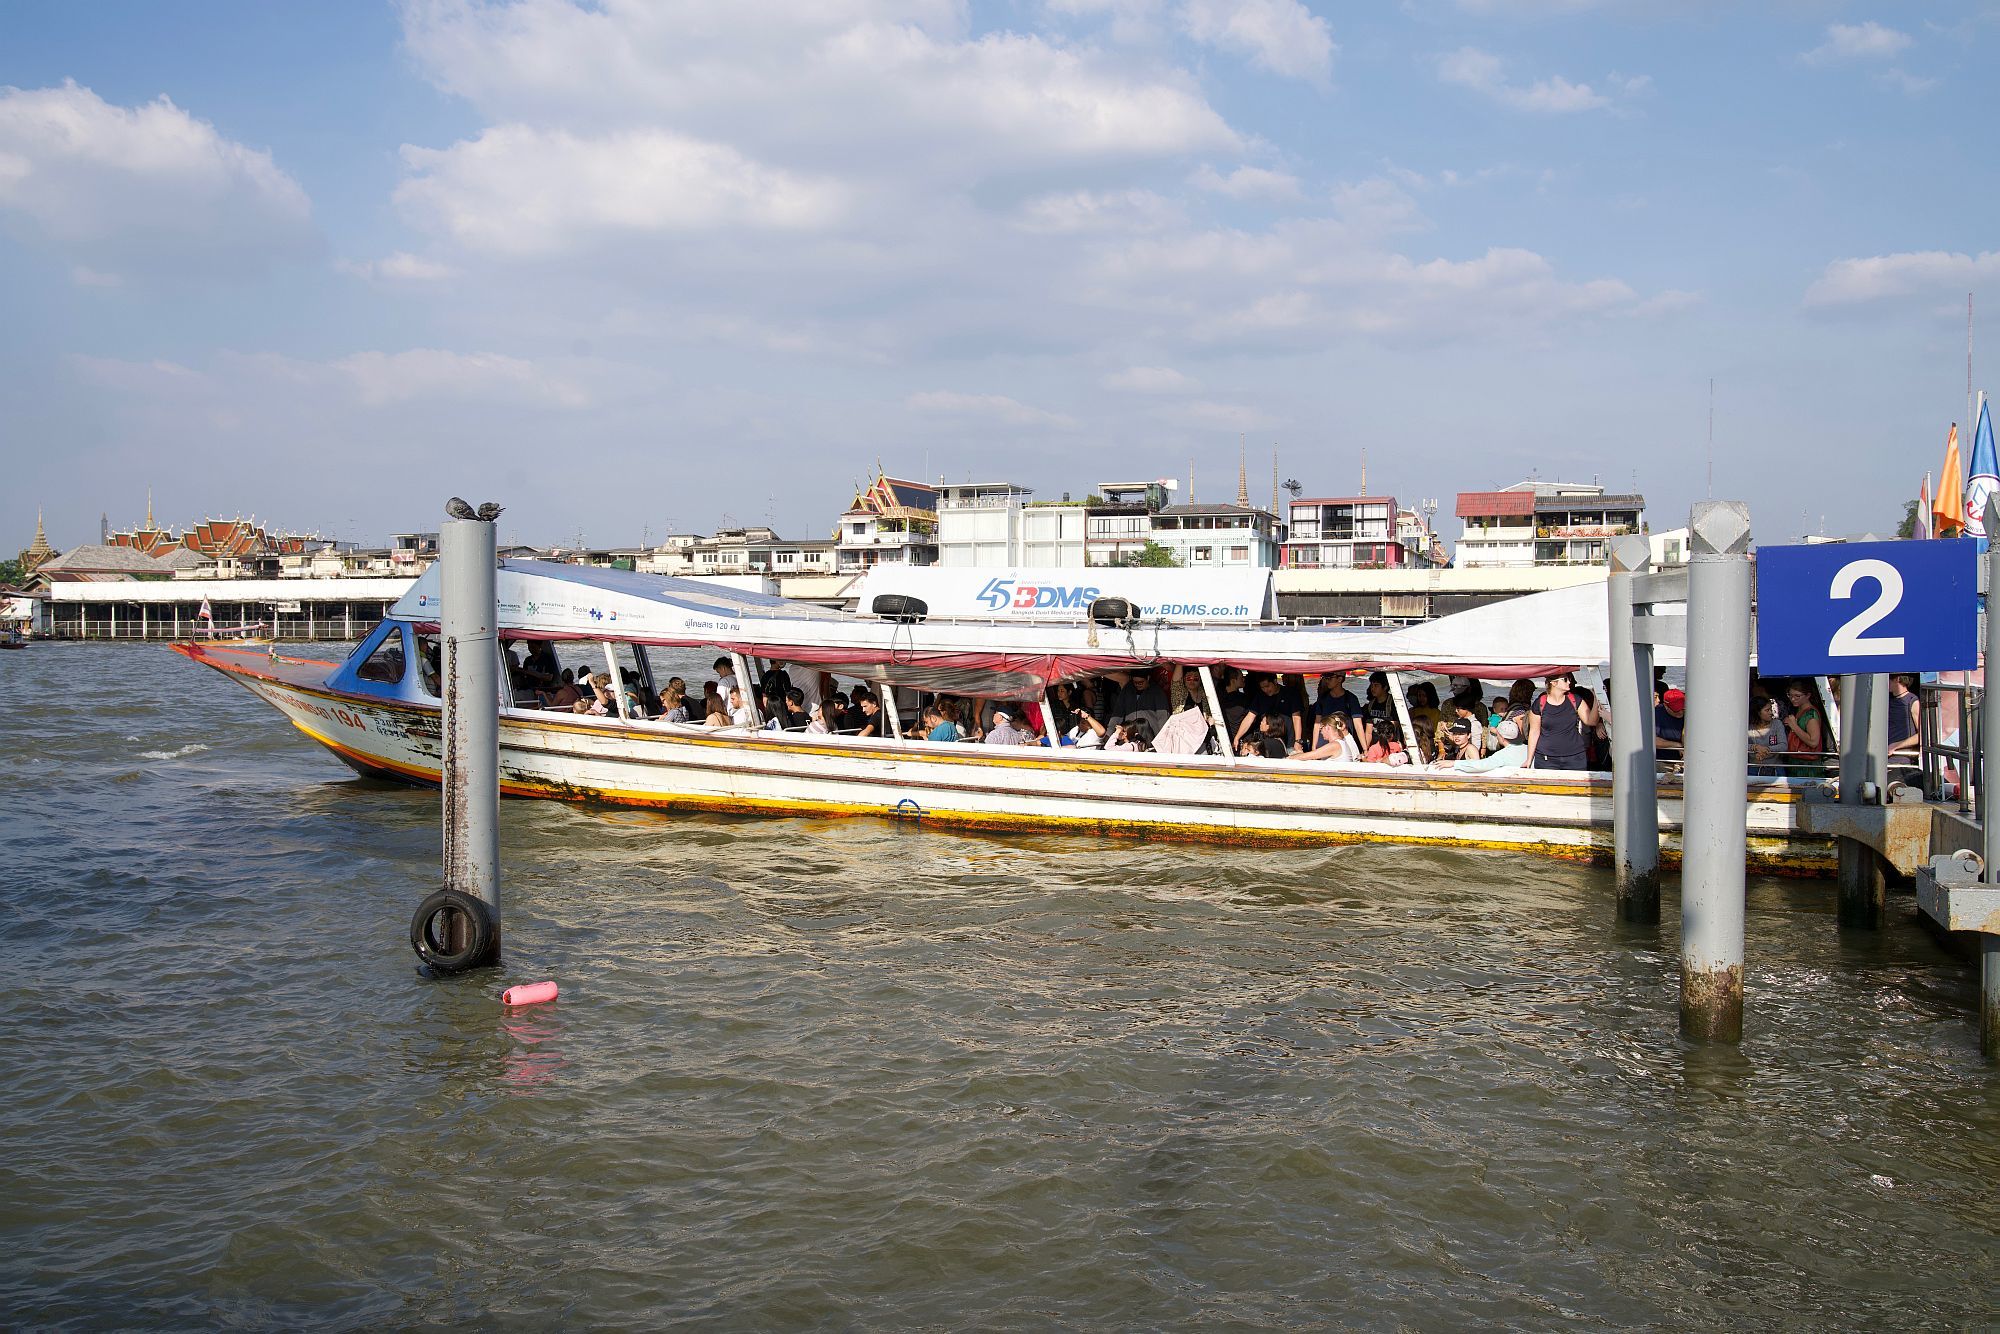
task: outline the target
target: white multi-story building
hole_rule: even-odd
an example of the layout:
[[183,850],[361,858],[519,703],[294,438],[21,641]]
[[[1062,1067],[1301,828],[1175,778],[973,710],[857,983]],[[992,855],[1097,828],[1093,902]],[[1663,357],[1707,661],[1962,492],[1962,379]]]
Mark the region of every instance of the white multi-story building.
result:
[[1085,563],[1086,506],[1068,501],[1039,503],[1031,501],[1032,490],[1011,482],[943,484],[939,487],[937,540],[939,565],[952,567],[1027,566],[1038,568],[1082,567]]
[[784,540],[768,527],[750,526],[718,530],[712,537],[678,533],[636,560],[638,571],[676,576],[765,574],[779,576],[798,574],[825,574],[835,572],[835,543],[832,539]]
[[1279,561],[1278,520],[1270,511],[1244,505],[1203,503],[1164,507],[1151,516],[1150,538],[1173,554],[1176,564],[1190,568],[1275,568]]
[[1149,481],[1100,482],[1085,502],[1085,564],[1094,567],[1114,566],[1139,559],[1148,540],[1157,540],[1153,527],[1153,516],[1167,506],[1168,497],[1179,488],[1176,479],[1158,479]]
[[1644,498],[1636,494],[1606,494],[1601,486],[1529,480],[1497,491],[1458,493],[1456,511],[1465,524],[1455,560],[1460,567],[1604,564],[1612,537],[1642,531]]

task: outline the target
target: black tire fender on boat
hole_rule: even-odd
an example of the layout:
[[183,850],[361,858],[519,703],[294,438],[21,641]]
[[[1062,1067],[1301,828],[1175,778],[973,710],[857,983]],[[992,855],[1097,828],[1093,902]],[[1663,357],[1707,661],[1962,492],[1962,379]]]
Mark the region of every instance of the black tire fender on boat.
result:
[[[412,947],[424,965],[439,973],[455,973],[488,962],[495,940],[496,926],[491,909],[475,896],[454,889],[439,889],[426,897],[418,906],[411,922],[410,939]],[[448,932],[453,914],[464,917],[468,923],[465,946],[457,951],[450,950]]]

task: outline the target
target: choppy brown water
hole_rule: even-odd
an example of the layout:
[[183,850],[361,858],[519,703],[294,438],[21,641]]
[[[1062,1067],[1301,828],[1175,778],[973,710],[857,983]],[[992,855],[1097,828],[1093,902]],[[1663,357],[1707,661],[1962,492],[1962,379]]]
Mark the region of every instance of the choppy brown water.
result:
[[[1838,934],[1825,885],[1753,885],[1747,1038],[1739,1050],[1684,1047],[1674,1036],[1674,917],[1655,933],[1614,926],[1604,873],[1499,855],[1371,848],[1281,852],[948,835],[902,825],[664,818],[521,802],[504,806],[509,959],[503,975],[433,983],[415,975],[407,914],[436,877],[436,796],[359,783],[244,692],[157,649],[43,645],[0,658],[1,955],[10,992],[0,1018],[0,1309],[9,1325],[479,1325],[1476,1327],[1481,1326],[1975,1327],[1991,1324],[2000,1205],[2000,1077],[1976,1058],[1972,975],[1909,920],[1870,938]],[[495,1001],[502,984],[545,976],[564,986],[559,1004],[510,1016]]]

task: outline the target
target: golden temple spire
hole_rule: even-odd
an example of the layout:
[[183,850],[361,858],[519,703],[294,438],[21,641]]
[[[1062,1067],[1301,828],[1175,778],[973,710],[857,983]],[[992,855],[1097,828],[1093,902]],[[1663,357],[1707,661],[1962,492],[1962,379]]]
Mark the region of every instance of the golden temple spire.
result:
[[1248,508],[1247,476],[1247,435],[1239,440],[1239,484],[1236,505]]
[[145,529],[150,532],[155,529],[152,492],[150,486],[148,490]]

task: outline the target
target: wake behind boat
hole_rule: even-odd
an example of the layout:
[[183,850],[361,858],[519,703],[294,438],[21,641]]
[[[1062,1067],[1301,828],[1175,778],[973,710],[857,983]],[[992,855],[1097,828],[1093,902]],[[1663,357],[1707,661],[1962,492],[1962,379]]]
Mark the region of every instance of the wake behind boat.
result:
[[[744,681],[754,658],[876,683],[897,731],[894,687],[1042,705],[1052,684],[1104,672],[1148,672],[1165,663],[1197,670],[1212,705],[1216,668],[1314,675],[1336,669],[1449,674],[1503,683],[1606,660],[1604,592],[1590,587],[1539,594],[1401,629],[1256,624],[1176,624],[1123,613],[1074,623],[929,618],[907,604],[890,617],[833,611],[695,581],[535,561],[502,561],[497,577],[501,640],[567,644],[606,664],[619,717],[538,708],[530,691],[497,701],[503,793],[676,810],[905,818],[958,828],[1067,830],[1238,843],[1404,843],[1499,848],[1602,861],[1612,849],[1610,776],[1527,770],[1476,774],[1375,764],[1237,757],[1219,734],[1216,754],[1126,753],[1058,746],[991,746],[649,721],[632,710],[624,686],[632,678],[648,700],[659,694],[651,649],[710,650],[730,656]],[[216,645],[174,644],[175,651],[233,677],[362,774],[433,785],[441,778],[441,708],[436,671],[440,576],[433,568],[343,663],[305,661]],[[1833,866],[1832,840],[1801,830],[1797,812],[1818,781],[1752,778],[1746,814],[1749,864],[1761,870],[1821,873]],[[1660,785],[1663,857],[1679,857],[1680,789],[1671,778]],[[1097,572],[1103,595],[1116,593],[1117,571]]]

